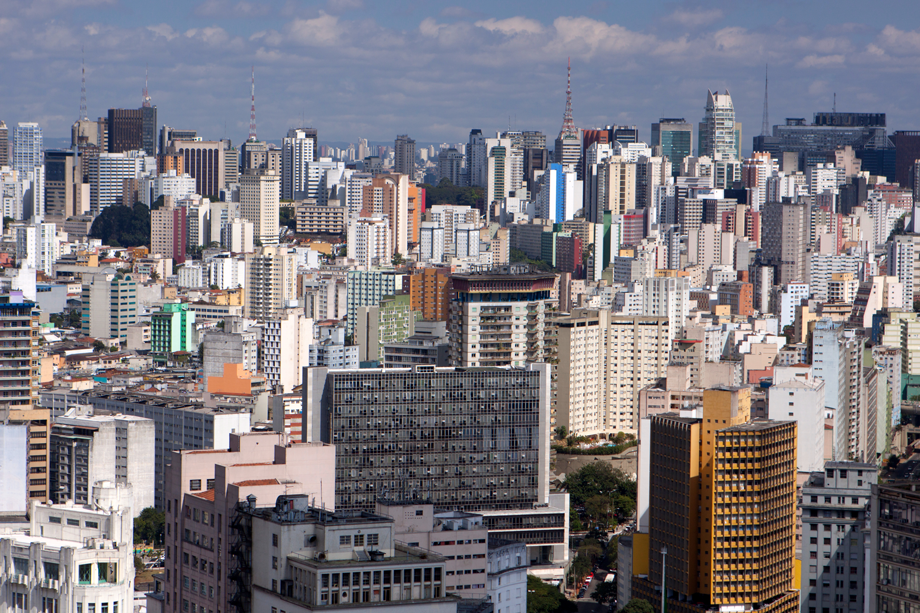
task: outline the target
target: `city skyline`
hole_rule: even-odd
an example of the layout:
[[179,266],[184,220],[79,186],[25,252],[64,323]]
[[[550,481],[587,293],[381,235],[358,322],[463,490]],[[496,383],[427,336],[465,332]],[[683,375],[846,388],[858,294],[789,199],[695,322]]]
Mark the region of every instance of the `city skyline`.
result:
[[[433,5],[366,6],[362,0],[332,0],[322,5],[213,0],[184,5],[130,6],[119,0],[48,0],[25,7],[11,7],[0,23],[9,61],[3,70],[10,87],[2,117],[10,126],[20,121],[38,121],[48,138],[65,137],[80,108],[81,48],[85,49],[89,117],[104,116],[108,108],[139,108],[148,63],[150,95],[162,124],[195,129],[207,139],[229,138],[239,144],[249,132],[250,68],[255,65],[258,134],[263,140],[280,140],[291,126],[309,125],[320,130],[320,140],[354,142],[361,137],[385,143],[406,132],[419,142],[463,142],[470,130],[536,129],[553,137],[561,127],[565,98],[565,61],[571,55],[574,116],[577,127],[588,128],[607,124],[638,125],[641,139],[648,141],[650,124],[660,117],[683,117],[695,125],[703,118],[707,90],[730,91],[744,131],[742,149],[748,151],[762,121],[764,65],[770,63],[771,125],[833,108],[843,111],[888,113],[888,131],[915,128],[911,115],[920,32],[916,23],[894,18],[908,2],[886,2],[890,10],[862,16],[864,23],[825,24],[826,15],[813,7],[777,2],[754,8],[717,3],[704,7],[676,2],[663,7],[615,7],[603,2],[567,10],[504,2],[499,8],[475,1],[464,7]],[[844,1],[838,14],[846,15],[859,5]]]

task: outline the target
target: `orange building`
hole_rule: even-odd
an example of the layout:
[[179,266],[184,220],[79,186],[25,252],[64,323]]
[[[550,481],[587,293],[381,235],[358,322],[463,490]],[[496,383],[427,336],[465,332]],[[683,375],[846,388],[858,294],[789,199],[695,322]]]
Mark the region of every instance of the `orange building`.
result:
[[420,240],[420,224],[425,206],[425,190],[416,183],[410,181],[408,192],[408,222],[409,242],[418,244]]
[[423,319],[427,321],[447,321],[450,301],[450,292],[451,286],[450,277],[452,270],[445,267],[439,268],[429,267],[416,270],[409,278],[410,298],[411,310],[422,311]]
[[753,284],[742,281],[734,281],[727,283],[722,283],[718,290],[718,303],[721,305],[726,305],[730,306],[732,315],[749,316],[754,314],[753,303]]
[[175,170],[177,175],[184,175],[184,155],[176,153],[165,153],[157,156],[157,170],[158,174],[166,174],[170,170]]
[[252,394],[252,373],[244,369],[242,364],[232,363],[225,363],[223,369],[223,376],[219,377],[211,376],[207,378],[207,391],[212,394],[248,396]]

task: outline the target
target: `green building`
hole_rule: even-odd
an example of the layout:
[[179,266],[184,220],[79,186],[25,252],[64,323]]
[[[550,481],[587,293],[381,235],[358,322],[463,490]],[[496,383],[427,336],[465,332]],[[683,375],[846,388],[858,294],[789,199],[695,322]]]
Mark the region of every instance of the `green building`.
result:
[[359,307],[355,329],[355,344],[359,346],[359,361],[382,360],[382,348],[385,344],[401,342],[414,334],[415,322],[422,319],[422,313],[411,309],[410,294],[398,294],[383,298],[377,306]]
[[190,310],[188,303],[168,303],[163,305],[162,310],[152,315],[151,326],[151,353],[156,363],[164,363],[170,360],[171,356],[177,352],[192,352],[196,350],[194,338],[195,324],[195,312]]

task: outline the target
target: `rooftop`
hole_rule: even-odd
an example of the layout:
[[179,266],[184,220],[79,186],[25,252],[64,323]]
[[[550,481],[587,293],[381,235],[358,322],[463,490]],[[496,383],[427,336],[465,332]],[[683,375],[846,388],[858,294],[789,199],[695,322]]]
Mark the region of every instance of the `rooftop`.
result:
[[748,422],[728,427],[717,431],[719,433],[746,432],[757,432],[771,429],[780,426],[797,423],[794,421],[784,421],[759,419]]

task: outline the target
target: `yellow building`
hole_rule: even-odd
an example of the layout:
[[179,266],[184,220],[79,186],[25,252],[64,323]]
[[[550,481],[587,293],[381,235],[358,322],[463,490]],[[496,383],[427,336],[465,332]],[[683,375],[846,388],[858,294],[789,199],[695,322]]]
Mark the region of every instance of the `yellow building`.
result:
[[[774,613],[792,613],[798,609],[798,595],[794,581],[796,494],[796,423],[765,420],[751,421],[750,388],[719,388],[704,391],[702,413],[668,413],[651,417],[651,457],[649,472],[648,578],[639,578],[633,571],[632,596],[644,597],[658,606],[664,557],[669,611],[698,611],[712,606],[728,610],[756,610]],[[634,539],[634,549],[642,542]]]

